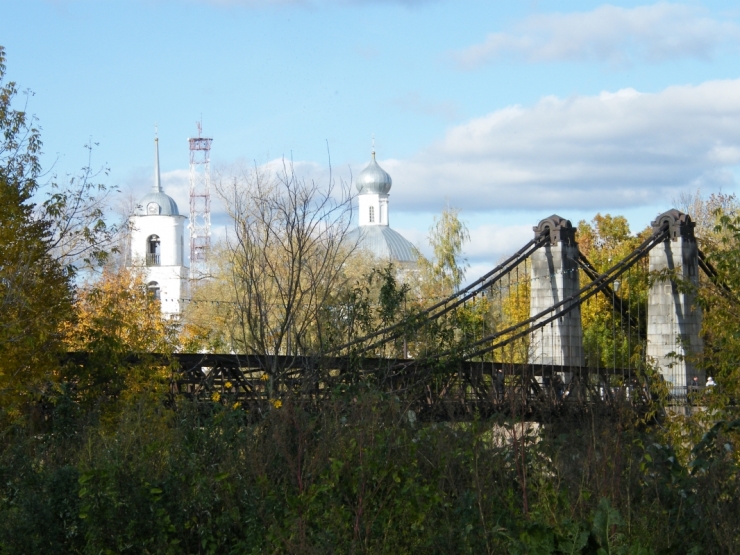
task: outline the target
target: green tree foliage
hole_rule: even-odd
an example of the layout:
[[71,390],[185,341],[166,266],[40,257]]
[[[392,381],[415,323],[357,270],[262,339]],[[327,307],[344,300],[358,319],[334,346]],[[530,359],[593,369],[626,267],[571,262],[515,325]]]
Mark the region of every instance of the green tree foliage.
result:
[[431,261],[420,255],[418,263],[421,272],[422,290],[422,295],[429,299],[448,296],[458,290],[464,279],[467,262],[462,255],[464,244],[470,239],[467,225],[459,217],[459,210],[447,205],[438,219],[435,215],[434,222],[429,231],[428,239],[433,251],[433,257]]
[[[105,262],[115,240],[117,229],[108,225],[103,218],[110,188],[93,182],[97,174],[90,169],[90,161],[79,175],[71,177],[65,186],[52,181],[44,186],[39,182],[41,174],[40,160],[42,143],[35,119],[27,113],[26,108],[18,109],[18,91],[15,82],[5,82],[5,52],[0,46],[0,202],[3,208],[0,218],[0,393],[0,404],[11,414],[17,414],[17,407],[39,400],[48,393],[59,376],[58,365],[64,325],[73,318],[74,281],[80,270],[98,267]],[[46,200],[40,203],[35,200],[46,193]]]
[[[647,308],[648,261],[644,258],[619,279],[619,289],[613,296],[600,294],[581,307],[586,365],[594,367],[608,367],[612,366],[638,368],[644,355]],[[603,272],[621,260],[647,238],[651,232],[650,227],[633,236],[625,217],[597,214],[590,224],[582,220],[578,227],[577,240],[580,250],[599,272]],[[624,310],[621,314],[614,306],[617,297],[622,298]],[[590,278],[581,271],[581,284],[589,283]],[[632,318],[633,326],[627,326],[626,313]]]
[[439,425],[417,423],[397,399],[372,392],[355,393],[329,401],[322,412],[310,414],[290,401],[255,424],[242,410],[180,402],[174,412],[146,402],[133,405],[104,428],[92,424],[62,427],[43,437],[18,430],[2,439],[0,454],[0,549],[5,553],[410,553],[533,553],[558,554],[735,553],[740,546],[737,465],[729,451],[738,446],[727,426],[714,430],[694,449],[690,465],[681,465],[670,445],[660,443],[652,431],[632,426],[632,417],[596,414],[554,423],[539,429],[505,420]]
[[0,247],[0,310],[2,314],[0,322],[0,404],[6,410],[39,395],[52,377],[55,356],[61,344],[60,323],[70,316],[72,295],[69,271],[50,253],[53,246],[53,228],[50,221],[37,214],[32,198],[38,190],[39,160],[41,140],[32,118],[23,110],[14,108],[18,90],[14,82],[5,82],[4,50],[0,48],[0,155]]
[[[470,240],[467,224],[461,219],[459,210],[446,205],[439,217],[435,217],[428,234],[428,241],[432,248],[433,257],[429,260],[419,253],[415,278],[409,281],[409,313],[414,314],[440,302],[457,292],[463,283],[468,264],[463,252],[464,245]],[[410,351],[413,357],[421,357],[441,351],[446,352],[455,351],[466,342],[481,336],[487,329],[488,300],[481,296],[435,320],[417,328],[410,339],[411,343]]]
[[740,208],[740,204],[735,194],[717,193],[712,193],[707,196],[703,195],[700,189],[693,193],[682,193],[674,201],[674,205],[681,211],[691,216],[692,220],[695,224],[695,233],[701,249],[714,250],[723,248],[724,239],[730,238],[720,220],[723,216],[735,214]]
[[708,247],[708,259],[717,271],[716,281],[704,280],[699,288],[698,300],[703,310],[703,334],[705,342],[704,352],[699,358],[699,363],[709,376],[713,376],[720,386],[705,396],[716,410],[721,411],[725,418],[734,419],[739,416],[736,407],[736,400],[740,392],[740,340],[740,275],[737,270],[740,264],[740,217],[737,212],[723,213],[717,211],[718,223],[715,230],[719,240],[714,248]]

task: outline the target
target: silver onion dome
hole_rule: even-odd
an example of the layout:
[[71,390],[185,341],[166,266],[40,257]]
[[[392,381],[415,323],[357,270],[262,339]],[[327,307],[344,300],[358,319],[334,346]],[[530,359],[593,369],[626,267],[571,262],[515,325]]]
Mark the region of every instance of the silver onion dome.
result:
[[359,194],[388,194],[392,185],[392,180],[389,174],[379,166],[375,158],[375,152],[373,152],[370,164],[357,176],[356,185]]

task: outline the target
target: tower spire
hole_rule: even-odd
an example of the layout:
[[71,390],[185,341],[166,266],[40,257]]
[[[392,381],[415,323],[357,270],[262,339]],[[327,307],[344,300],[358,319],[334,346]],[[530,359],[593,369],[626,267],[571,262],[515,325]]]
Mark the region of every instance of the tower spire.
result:
[[152,189],[153,192],[163,192],[161,185],[160,169],[159,160],[158,135],[157,127],[155,123],[155,158],[154,183]]
[[375,142],[374,133],[372,136],[372,157],[374,161],[375,159],[375,154],[376,156],[375,147]]

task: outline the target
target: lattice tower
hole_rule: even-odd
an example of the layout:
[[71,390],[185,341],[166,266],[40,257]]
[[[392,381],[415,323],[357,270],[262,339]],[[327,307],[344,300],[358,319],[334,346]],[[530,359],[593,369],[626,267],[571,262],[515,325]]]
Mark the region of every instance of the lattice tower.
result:
[[189,224],[190,238],[190,282],[206,278],[209,274],[208,262],[210,245],[210,152],[213,139],[202,137],[202,127],[200,122],[197,122],[198,138],[189,138],[190,164],[190,220]]

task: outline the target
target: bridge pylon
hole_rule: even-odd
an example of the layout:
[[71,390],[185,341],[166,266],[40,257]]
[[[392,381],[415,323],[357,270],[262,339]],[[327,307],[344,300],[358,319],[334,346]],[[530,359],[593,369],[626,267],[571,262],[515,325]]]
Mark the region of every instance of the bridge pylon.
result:
[[[652,223],[653,233],[657,234],[667,227],[670,236],[652,249],[649,256],[649,271],[655,276],[660,272],[666,279],[654,279],[648,295],[647,354],[656,364],[675,395],[685,394],[692,378],[697,375],[700,383],[704,384],[704,374],[690,360],[686,360],[686,355],[700,352],[703,346],[700,334],[702,318],[701,309],[697,306],[693,292],[677,287],[677,282],[682,280],[698,285],[698,249],[694,231],[695,224],[688,215],[674,209],[661,214]],[[668,279],[672,274],[675,279]]]
[[[580,289],[579,268],[577,261],[579,256],[578,246],[575,240],[575,229],[569,220],[556,215],[541,220],[533,229],[536,238],[549,237],[549,242],[531,254],[530,293],[530,318],[577,293]],[[575,307],[531,336],[529,363],[545,365],[579,367],[584,364],[583,338],[580,306],[574,301]],[[571,372],[561,376],[566,384],[571,380]],[[567,304],[562,310],[568,310]]]

